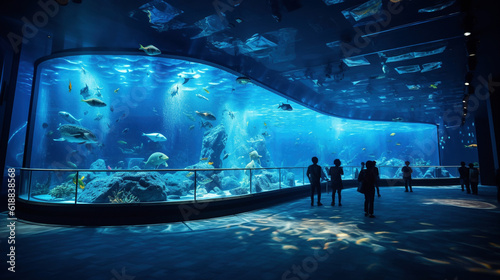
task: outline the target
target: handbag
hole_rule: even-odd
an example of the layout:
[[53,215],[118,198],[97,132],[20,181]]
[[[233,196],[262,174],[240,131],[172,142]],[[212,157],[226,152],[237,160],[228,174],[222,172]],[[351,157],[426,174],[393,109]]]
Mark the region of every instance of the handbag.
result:
[[364,191],[362,183],[360,183],[357,189],[358,192],[360,193],[364,193]]

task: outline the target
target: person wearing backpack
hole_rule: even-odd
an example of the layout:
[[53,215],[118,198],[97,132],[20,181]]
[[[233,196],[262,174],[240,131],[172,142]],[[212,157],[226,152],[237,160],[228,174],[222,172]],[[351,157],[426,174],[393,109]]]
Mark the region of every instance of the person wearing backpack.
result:
[[402,168],[403,178],[405,185],[405,192],[408,192],[408,186],[410,190],[411,193],[412,191],[412,180],[411,175],[413,171],[411,167],[409,167],[410,163],[409,161],[405,161],[405,166]]
[[321,200],[321,184],[320,182],[322,178],[326,178],[326,177],[321,167],[317,164],[318,162],[318,158],[313,156],[312,160],[313,164],[308,167],[307,172],[306,174],[310,182],[311,190],[311,206],[315,205],[314,204],[314,194],[316,191],[317,195],[317,202],[318,206],[322,206],[323,205],[320,200]]

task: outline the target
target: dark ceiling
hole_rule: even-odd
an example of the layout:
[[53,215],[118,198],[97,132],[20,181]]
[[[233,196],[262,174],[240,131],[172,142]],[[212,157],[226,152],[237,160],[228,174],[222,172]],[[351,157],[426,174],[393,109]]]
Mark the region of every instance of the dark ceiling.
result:
[[[344,0],[226,0],[104,1],[83,0],[81,4],[72,2],[57,8],[40,27],[44,34],[49,34],[53,53],[70,49],[89,48],[137,51],[139,44],[157,46],[163,53],[195,58],[225,67],[245,76],[287,98],[324,113],[346,118],[447,124],[446,111],[455,110],[459,114],[465,90],[464,85],[470,50],[463,32],[469,21],[467,2],[458,0]],[[1,18],[2,28],[10,28],[12,33],[22,33],[23,17],[32,20],[35,14],[45,10],[35,1],[2,1]],[[30,44],[41,42],[35,37]]]

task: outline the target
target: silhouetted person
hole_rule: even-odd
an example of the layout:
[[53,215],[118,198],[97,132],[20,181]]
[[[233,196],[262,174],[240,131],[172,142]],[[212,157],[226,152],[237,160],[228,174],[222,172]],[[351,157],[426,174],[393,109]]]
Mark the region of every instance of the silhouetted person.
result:
[[376,217],[373,215],[374,211],[375,184],[376,180],[376,174],[374,169],[375,165],[372,161],[366,161],[366,169],[363,169],[360,173],[358,179],[362,184],[362,188],[365,198],[364,204],[364,208],[365,216],[370,216],[368,217],[372,218]]
[[458,171],[460,175],[460,179],[461,187],[462,191],[464,191],[464,186],[468,194],[470,194],[469,172],[469,168],[467,166],[466,168],[466,163],[462,161],[461,163],[461,167],[458,168]]
[[380,176],[378,167],[376,167],[376,161],[373,161],[375,174],[376,174],[376,178],[375,185],[378,196],[379,197],[381,197],[379,188],[379,184]]
[[323,172],[321,166],[317,165],[318,161],[318,157],[313,157],[312,160],[313,164],[308,167],[307,172],[307,176],[310,182],[311,188],[311,206],[315,205],[314,204],[314,194],[316,190],[318,198],[317,200],[318,204],[318,206],[324,205],[320,202],[321,198],[321,186],[320,182],[321,178],[322,178],[326,177]]
[[472,162],[469,165],[469,178],[472,194],[478,195],[479,172],[479,171]]
[[335,193],[337,192],[338,194],[339,206],[342,206],[341,201],[341,191],[343,187],[341,176],[344,175],[343,169],[341,166],[340,168],[341,162],[339,159],[335,159],[334,162],[334,166],[329,169],[329,174],[331,178],[332,194],[332,200],[331,205],[334,206],[335,204]]
[[405,192],[408,192],[408,186],[410,190],[411,193],[412,191],[412,180],[411,175],[413,171],[411,167],[409,167],[410,163],[409,161],[405,161],[405,166],[402,168],[403,178],[405,185]]

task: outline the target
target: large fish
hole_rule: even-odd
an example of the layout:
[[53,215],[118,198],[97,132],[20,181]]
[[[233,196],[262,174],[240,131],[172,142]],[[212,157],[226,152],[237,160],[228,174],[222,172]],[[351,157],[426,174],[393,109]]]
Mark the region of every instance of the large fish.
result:
[[147,45],[149,46],[143,47],[141,44],[139,50],[143,50],[146,54],[151,55],[157,55],[161,54],[161,51],[156,47],[152,45]]
[[92,99],[83,100],[83,99],[80,101],[84,102],[93,107],[105,107],[106,105],[106,103],[101,100],[100,100],[96,98],[90,98]]
[[69,123],[74,124],[80,124],[81,119],[77,119],[69,113],[64,111],[59,111],[58,113],[63,119]]
[[283,104],[279,105],[278,109],[281,109],[287,111],[292,111],[293,109],[291,105],[289,104],[281,103]]
[[154,165],[157,169],[159,165],[164,164],[165,164],[165,167],[168,167],[168,164],[165,162],[170,158],[164,154],[160,152],[156,152],[152,154],[151,155],[148,159],[147,162],[143,162],[147,165]]
[[60,132],[62,137],[58,139],[54,139],[54,141],[66,141],[72,143],[86,144],[90,144],[97,143],[97,137],[89,130],[83,127],[75,125],[65,124],[67,125],[61,125],[58,129]]
[[207,120],[216,120],[216,118],[212,113],[208,112],[201,112],[195,111],[196,114],[203,118]]
[[163,135],[159,133],[147,133],[149,134],[143,133],[142,136],[144,136],[148,137],[151,141],[156,142],[160,142],[167,141],[167,138]]

